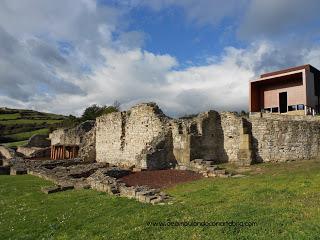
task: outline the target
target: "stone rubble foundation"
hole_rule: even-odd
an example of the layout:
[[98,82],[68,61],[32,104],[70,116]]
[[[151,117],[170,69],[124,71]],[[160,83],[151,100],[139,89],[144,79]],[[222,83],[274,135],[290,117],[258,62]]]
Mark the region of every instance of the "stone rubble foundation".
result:
[[167,203],[171,198],[166,194],[158,189],[156,189],[146,186],[126,186],[126,184],[120,180],[120,178],[132,173],[132,170],[111,166],[107,163],[86,163],[79,159],[55,160],[28,160],[20,158],[14,158],[16,159],[5,160],[6,166],[2,166],[0,169],[5,169],[5,174],[15,175],[28,174],[42,178],[53,182],[55,186],[42,187],[41,191],[48,194],[74,189],[94,189],[101,192],[105,192],[111,195],[126,197],[130,199],[135,199],[140,202],[154,204]]

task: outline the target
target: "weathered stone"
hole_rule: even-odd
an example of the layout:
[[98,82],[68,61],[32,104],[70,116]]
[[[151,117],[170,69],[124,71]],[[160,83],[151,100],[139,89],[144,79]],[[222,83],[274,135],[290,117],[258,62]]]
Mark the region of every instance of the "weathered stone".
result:
[[96,125],[96,149],[98,162],[108,162],[115,165],[129,167],[134,165],[138,168],[157,169],[161,169],[168,168],[175,163],[172,148],[171,130],[168,124],[168,118],[162,112],[156,104],[152,103],[140,104],[132,108],[127,112],[119,112],[113,113],[97,118]]
[[246,175],[240,174],[234,174],[236,175],[232,175],[231,177],[236,178],[241,178],[246,177]]
[[0,175],[9,175],[10,173],[10,166],[0,166]]
[[14,150],[4,146],[0,145],[0,158],[3,159],[10,159],[16,157],[16,154]]
[[58,186],[51,186],[49,187],[43,187],[42,186],[41,191],[47,194],[55,193],[61,191],[61,188]]
[[27,169],[22,167],[11,167],[10,170],[10,175],[20,175],[27,174]]
[[198,164],[201,164],[205,161],[202,159],[195,159],[191,161]]
[[63,184],[65,185],[61,185],[59,186],[61,190],[62,191],[74,189],[74,186],[71,184]]
[[30,138],[25,146],[27,147],[31,147],[44,148],[50,147],[51,142],[48,138],[48,135],[47,135],[36,134],[31,137]]
[[50,155],[50,148],[46,148],[32,147],[19,146],[17,149],[17,153],[24,154],[22,155],[28,158],[36,158],[49,157]]

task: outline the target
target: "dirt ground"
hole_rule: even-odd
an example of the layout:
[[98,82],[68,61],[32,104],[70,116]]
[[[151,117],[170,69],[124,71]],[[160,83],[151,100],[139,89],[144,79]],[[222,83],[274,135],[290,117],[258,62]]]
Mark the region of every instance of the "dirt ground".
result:
[[192,181],[203,178],[202,175],[191,171],[173,170],[163,170],[145,171],[133,173],[120,179],[124,182],[129,186],[133,186],[144,185],[149,186],[154,188],[158,188],[162,189],[174,186],[178,184]]

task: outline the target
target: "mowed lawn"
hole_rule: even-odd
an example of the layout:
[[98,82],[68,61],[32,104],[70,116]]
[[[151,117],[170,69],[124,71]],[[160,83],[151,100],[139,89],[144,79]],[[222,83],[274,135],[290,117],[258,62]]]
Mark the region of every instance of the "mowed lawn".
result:
[[[155,206],[141,203],[124,198],[113,197],[93,190],[75,190],[46,195],[39,191],[42,186],[51,185],[47,181],[31,176],[0,176],[0,239],[171,239],[320,239],[320,161],[309,161],[284,163],[278,164],[261,164],[254,166],[246,173],[249,177],[241,178],[217,179],[204,179],[180,185],[165,191],[175,198],[172,205]],[[256,222],[256,226],[248,227],[218,226],[196,226],[164,227],[148,226],[148,222],[169,222],[189,222],[196,221],[219,222],[224,221],[247,222]]]

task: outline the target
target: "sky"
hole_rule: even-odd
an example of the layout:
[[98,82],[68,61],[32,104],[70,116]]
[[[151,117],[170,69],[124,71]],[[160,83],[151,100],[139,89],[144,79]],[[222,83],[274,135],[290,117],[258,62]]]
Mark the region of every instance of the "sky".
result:
[[248,110],[248,82],[263,73],[297,65],[310,64],[320,69],[320,20],[318,16],[320,0],[224,0],[86,0],[1,0],[0,5],[0,106],[32,109],[41,111],[65,114],[81,115],[84,109],[92,104],[111,105],[117,100],[124,110],[138,103],[152,101],[157,103],[165,113],[171,116],[180,116],[208,110],[229,111]]

